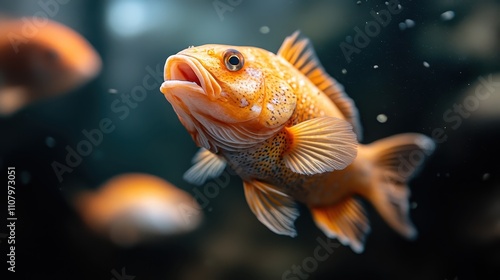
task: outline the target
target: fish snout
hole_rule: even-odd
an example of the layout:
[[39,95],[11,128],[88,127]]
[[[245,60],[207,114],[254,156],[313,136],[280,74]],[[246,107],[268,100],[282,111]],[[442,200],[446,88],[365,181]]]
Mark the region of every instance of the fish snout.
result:
[[160,89],[163,94],[168,94],[170,88],[180,86],[188,87],[206,95],[209,99],[214,100],[219,94],[220,96],[221,89],[214,77],[209,73],[197,59],[186,55],[179,54],[168,57],[165,66],[164,76],[165,82],[162,84]]

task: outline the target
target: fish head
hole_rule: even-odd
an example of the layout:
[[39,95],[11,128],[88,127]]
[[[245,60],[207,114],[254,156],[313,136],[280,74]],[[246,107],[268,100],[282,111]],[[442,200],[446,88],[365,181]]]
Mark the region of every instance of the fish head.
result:
[[215,152],[220,148],[228,150],[235,150],[252,146],[267,139],[281,129],[289,120],[296,106],[296,97],[288,84],[282,79],[276,65],[277,56],[260,48],[220,45],[204,45],[197,47],[191,47],[169,57],[166,62],[164,75],[165,81],[161,86],[160,90],[172,105],[182,123],[198,145]]

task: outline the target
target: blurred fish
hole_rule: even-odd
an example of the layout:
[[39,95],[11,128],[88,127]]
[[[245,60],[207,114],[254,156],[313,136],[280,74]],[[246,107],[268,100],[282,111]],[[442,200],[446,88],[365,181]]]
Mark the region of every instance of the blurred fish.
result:
[[65,93],[83,84],[96,76],[101,68],[101,61],[100,57],[93,47],[80,35],[73,30],[59,23],[43,18],[35,18],[24,17],[20,19],[0,19],[0,115],[8,115],[13,113],[28,104],[40,99]]
[[200,224],[202,217],[201,208],[190,195],[160,178],[146,174],[132,173],[117,176],[109,180],[97,192],[85,192],[78,195],[75,200],[75,204],[86,224],[94,231],[107,236],[118,245],[129,246],[149,239],[153,237],[174,235],[188,232],[194,229]]
[[392,228],[407,238],[416,237],[416,231],[408,216],[408,200],[409,192],[406,182],[434,148],[434,142],[422,134],[400,134],[365,145],[358,144],[361,137],[361,127],[354,102],[345,94],[342,87],[324,71],[308,39],[300,39],[298,31],[286,39],[276,55],[260,48],[219,45],[206,45],[188,48],[168,58],[165,67],[165,80],[160,89],[198,146],[203,147],[194,159],[194,165],[184,176],[188,181],[199,184],[220,174],[227,164],[243,179],[246,198],[251,209],[260,221],[275,233],[293,236],[297,235],[293,224],[298,215],[296,200],[308,206],[318,227],[328,236],[348,245],[356,252],[364,251],[364,239],[370,228],[364,209],[357,195],[368,199]]

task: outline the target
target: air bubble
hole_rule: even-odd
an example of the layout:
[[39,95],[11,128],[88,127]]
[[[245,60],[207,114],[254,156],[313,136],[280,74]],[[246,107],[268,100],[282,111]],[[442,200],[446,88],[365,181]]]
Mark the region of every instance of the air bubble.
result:
[[452,20],[455,16],[455,12],[450,10],[451,11],[447,11],[441,14],[440,18],[442,19],[440,20],[447,21]]
[[376,118],[378,122],[383,123],[385,123],[388,119],[386,115],[384,114],[378,114]]
[[45,143],[49,148],[51,148],[55,147],[56,143],[55,139],[52,137],[48,136],[47,138],[46,136]]
[[260,32],[260,33],[264,34],[268,34],[270,32],[270,28],[267,26],[262,26],[262,28],[261,26],[259,30]]

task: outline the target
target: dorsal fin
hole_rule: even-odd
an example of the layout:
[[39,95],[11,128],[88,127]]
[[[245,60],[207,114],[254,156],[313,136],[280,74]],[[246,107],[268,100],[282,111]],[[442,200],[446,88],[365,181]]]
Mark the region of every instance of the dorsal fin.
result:
[[362,128],[359,119],[358,111],[352,99],[348,97],[344,91],[343,86],[326,73],[319,60],[309,39],[307,38],[299,38],[300,32],[296,30],[292,35],[287,37],[284,41],[277,54],[285,59],[308,78],[333,101],[348,121],[352,124],[358,140],[361,140],[362,134]]

